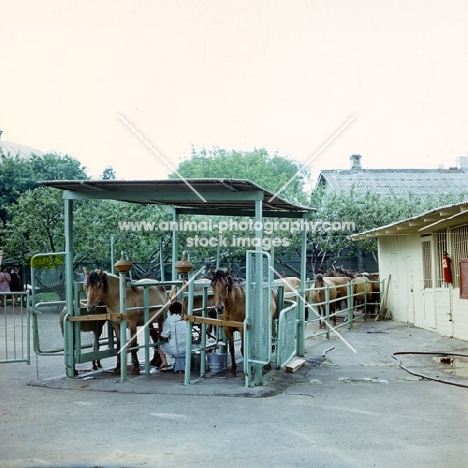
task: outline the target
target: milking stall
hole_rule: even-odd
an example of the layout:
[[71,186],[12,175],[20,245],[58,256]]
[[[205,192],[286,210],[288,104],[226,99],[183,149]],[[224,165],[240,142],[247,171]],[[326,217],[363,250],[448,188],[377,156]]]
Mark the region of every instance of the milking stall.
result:
[[[127,320],[130,310],[126,305],[126,289],[136,285],[128,276],[132,265],[124,255],[113,265],[119,273],[120,309],[117,313],[109,313],[104,306],[90,312],[80,302],[83,298],[83,285],[74,280],[73,249],[73,210],[75,201],[111,199],[131,203],[167,205],[172,212],[172,281],[148,280],[137,285],[145,290],[144,325],[140,338],[144,343],[137,348],[144,351],[144,374],[150,375],[150,353],[160,343],[151,341],[151,312],[157,309],[165,314],[168,303],[149,306],[148,289],[152,286],[163,286],[168,290],[176,287],[178,300],[187,298],[187,308],[184,320],[188,321],[186,347],[180,354],[185,386],[207,376],[205,361],[212,350],[206,340],[206,326],[215,324],[219,330],[228,325],[243,330],[243,371],[246,387],[262,385],[262,368],[273,361],[276,368],[282,368],[296,356],[304,356],[305,324],[305,310],[303,298],[306,290],[306,259],[307,229],[301,231],[301,266],[300,285],[295,293],[284,293],[283,287],[274,287],[273,254],[262,250],[262,228],[264,218],[276,218],[306,220],[313,209],[288,202],[248,180],[236,179],[192,179],[178,180],[126,181],[122,180],[46,181],[41,185],[63,190],[65,225],[65,245],[63,270],[60,274],[65,285],[64,350],[66,375],[71,378],[75,377],[75,365],[120,355],[120,380],[127,381],[127,355],[132,349],[124,345],[118,350],[113,338],[104,341],[104,349],[82,342],[82,327],[91,322],[107,325],[108,336],[113,336],[110,322],[119,322],[121,336],[127,336]],[[246,252],[246,306],[244,323],[226,323],[220,319],[209,318],[207,314],[208,291],[209,281],[199,279],[201,271],[196,271],[179,246],[177,225],[183,215],[238,217],[250,217],[255,230],[254,248]],[[34,278],[40,270],[42,255],[50,263],[51,254],[40,254],[35,261],[39,269],[32,268],[33,295],[35,291]],[[47,304],[36,303],[33,296],[32,304],[33,315],[46,315]],[[195,379],[191,368],[194,351],[200,356],[199,374]],[[277,307],[276,320],[272,323],[270,310],[273,291]],[[201,328],[199,343],[193,343],[193,328],[195,324]],[[194,311],[195,296],[201,296],[202,307]],[[36,344],[35,351],[47,355],[47,350]]]

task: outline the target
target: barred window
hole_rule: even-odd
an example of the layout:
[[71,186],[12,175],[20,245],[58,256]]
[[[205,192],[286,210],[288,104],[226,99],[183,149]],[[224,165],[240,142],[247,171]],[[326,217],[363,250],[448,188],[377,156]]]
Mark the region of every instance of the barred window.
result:
[[447,230],[442,230],[436,232],[434,236],[436,244],[436,249],[435,256],[436,254],[435,271],[435,287],[439,288],[444,286],[444,281],[442,261],[443,254],[447,249]]
[[431,240],[423,240],[422,243],[423,270],[423,286],[426,290],[426,288],[432,288],[432,273],[431,250]]
[[450,237],[451,253],[449,250],[448,252],[452,261],[452,279],[454,287],[459,287],[459,269],[458,267],[460,259],[464,258],[468,258],[468,225],[464,225],[454,229],[450,231]]

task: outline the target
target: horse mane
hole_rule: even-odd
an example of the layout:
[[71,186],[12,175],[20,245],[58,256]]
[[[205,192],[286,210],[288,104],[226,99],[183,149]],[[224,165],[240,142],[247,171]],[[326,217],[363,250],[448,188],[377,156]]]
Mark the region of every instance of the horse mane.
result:
[[89,274],[87,278],[87,284],[92,287],[96,286],[101,280],[103,286],[103,290],[106,294],[109,290],[109,286],[108,277],[106,272],[102,272],[100,275],[100,271],[95,270],[90,273]]
[[224,278],[228,278],[230,277],[226,277],[225,273],[223,270],[219,269],[220,270],[217,270],[211,282],[211,284],[215,283],[221,279]]
[[220,270],[217,270],[211,282],[211,286],[220,280],[225,279],[228,283],[229,287],[229,291],[232,287],[240,287],[240,286],[231,275],[227,274],[224,270],[218,269]]

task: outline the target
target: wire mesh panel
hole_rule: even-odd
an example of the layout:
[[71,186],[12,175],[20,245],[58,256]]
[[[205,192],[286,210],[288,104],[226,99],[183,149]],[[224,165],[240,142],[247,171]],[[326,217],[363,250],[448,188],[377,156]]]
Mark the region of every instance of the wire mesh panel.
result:
[[296,329],[297,303],[292,301],[292,304],[280,311],[278,322],[278,332],[277,355],[276,361],[278,369],[284,366],[296,355]]
[[271,357],[271,344],[272,337],[271,329],[272,325],[271,312],[271,302],[270,263],[270,256],[265,252],[247,251],[247,305],[246,316],[249,327],[247,331],[248,335],[248,348],[244,352],[250,364],[269,364]]
[[[66,283],[65,254],[61,253],[54,253],[50,254],[39,254],[33,257],[31,264],[31,275],[32,291],[31,308],[33,320],[33,346],[36,354],[43,355],[63,353],[64,349],[63,320],[65,315]],[[94,341],[92,333],[81,333],[82,346],[91,346]]]

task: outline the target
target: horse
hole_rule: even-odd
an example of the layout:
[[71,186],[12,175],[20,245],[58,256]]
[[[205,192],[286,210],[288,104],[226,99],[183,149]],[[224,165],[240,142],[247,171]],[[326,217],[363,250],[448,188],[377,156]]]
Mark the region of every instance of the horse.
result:
[[[321,274],[317,274],[315,280],[313,287],[314,289],[311,290],[311,300],[316,304],[320,304],[317,307],[321,317],[325,316],[325,305],[320,303],[325,303],[325,286],[328,285],[329,287],[329,295],[330,311],[334,325],[336,326],[336,314],[335,316],[336,308],[337,288],[331,280],[333,278],[325,277]],[[326,326],[325,325],[322,318],[319,323],[320,330]]]
[[[301,285],[301,279],[297,277],[282,277],[273,281],[273,286],[276,287],[280,286],[284,286],[284,293],[288,293],[292,292],[297,293],[298,289]],[[304,299],[305,315],[305,319],[308,320],[308,310],[309,312],[308,303],[310,298],[308,293],[306,293]]]
[[[102,333],[103,327],[106,321],[106,320],[89,320],[77,322],[80,324],[80,332],[93,332],[94,337],[93,351],[99,351],[100,344],[99,343],[99,339]],[[67,311],[65,306],[60,314],[59,318],[62,335],[64,335],[64,321]],[[92,360],[92,369],[97,370],[102,367],[100,360]],[[87,310],[86,305],[80,304],[80,315],[86,315]],[[77,372],[75,368],[75,375],[77,375]]]
[[[244,287],[240,285],[230,276],[226,276],[224,270],[217,270],[211,282],[215,304],[215,310],[219,318],[227,321],[244,322],[246,315],[246,291]],[[228,343],[228,347],[231,358],[231,367],[229,371],[229,376],[235,376],[237,367],[235,358],[234,339],[233,335],[237,328],[225,326],[223,327]],[[276,300],[272,291],[271,314],[272,322],[276,316]],[[239,330],[241,337],[241,352],[243,356],[243,326]]]
[[[84,267],[86,278],[84,285],[87,297],[87,311],[94,311],[98,303],[101,302],[106,305],[108,313],[120,313],[119,277],[101,270],[89,273]],[[144,288],[135,286],[126,289],[126,304],[127,308],[140,308],[127,311],[126,316],[127,327],[130,331],[131,339],[131,348],[137,346],[136,334],[138,326],[146,325],[144,322]],[[148,288],[149,306],[160,306],[157,312],[150,310],[150,323],[158,322],[159,326],[159,330],[162,330],[163,318],[162,314],[168,302],[167,292],[163,286],[151,286]],[[132,375],[139,374],[140,368],[136,349],[132,349],[131,353],[133,365],[131,372]],[[117,338],[117,346],[120,348],[122,342],[120,335],[120,321],[116,320],[111,320],[111,324]],[[120,370],[120,352],[117,355],[117,366],[114,370],[114,374],[118,374]],[[153,360],[150,362],[155,365],[158,359],[158,354],[155,349]],[[151,281],[143,279],[136,282],[141,284]],[[151,336],[155,342],[155,334],[151,332]]]
[[[353,300],[354,304],[363,304],[364,313],[367,314],[367,303],[372,302],[372,282],[368,281],[366,277],[356,277],[351,280],[353,287]],[[354,316],[354,310],[353,313]]]

